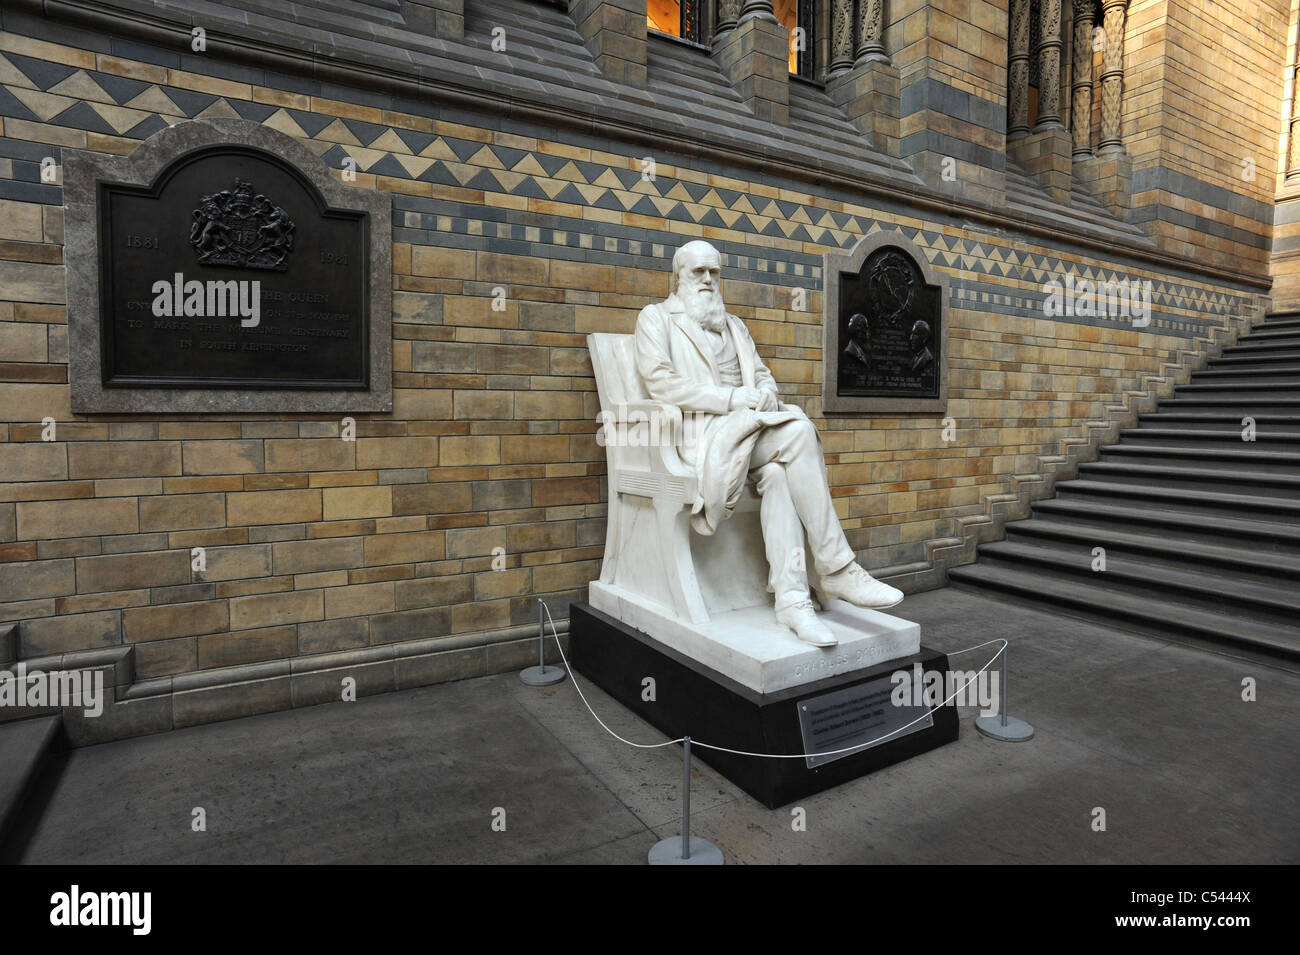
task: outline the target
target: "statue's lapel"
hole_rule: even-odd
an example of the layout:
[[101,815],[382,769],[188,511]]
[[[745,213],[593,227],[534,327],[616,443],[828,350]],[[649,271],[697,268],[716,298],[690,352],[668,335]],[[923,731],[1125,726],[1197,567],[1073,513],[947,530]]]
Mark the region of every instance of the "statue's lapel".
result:
[[736,326],[741,325],[741,319],[728,313],[728,329],[732,337],[741,371],[742,383],[745,387],[754,387],[755,377],[755,371],[752,352],[744,343],[744,336]]
[[697,323],[686,316],[684,309],[665,304],[665,308],[675,324],[688,338],[699,352],[710,370],[715,382],[719,379],[715,365],[713,351],[705,336],[704,332]]

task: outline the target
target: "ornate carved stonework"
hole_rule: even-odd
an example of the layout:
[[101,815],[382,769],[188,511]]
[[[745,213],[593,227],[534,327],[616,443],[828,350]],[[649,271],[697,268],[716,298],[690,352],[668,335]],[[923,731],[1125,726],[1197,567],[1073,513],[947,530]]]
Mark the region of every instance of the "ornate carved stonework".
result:
[[858,40],[856,54],[857,61],[861,61],[869,57],[884,57],[886,53],[883,41],[884,0],[858,0]]
[[1092,93],[1092,65],[1093,61],[1092,38],[1095,8],[1092,0],[1076,0],[1073,38],[1071,124],[1072,130],[1073,159],[1082,160],[1091,156]]
[[1028,132],[1029,31],[1030,23],[1030,0],[1012,0],[1010,18],[1010,34],[1008,68],[1008,118],[1007,133],[1009,137]]
[[1127,0],[1102,0],[1103,24],[1105,32],[1105,47],[1101,77],[1101,132],[1099,148],[1118,147],[1122,145],[1121,119],[1122,114],[1123,56],[1124,29]]
[[1060,62],[1062,45],[1061,30],[1061,0],[1042,0],[1040,7],[1041,13],[1038,58],[1039,96],[1036,129],[1060,124]]
[[853,0],[833,0],[831,12],[832,50],[830,72],[836,73],[852,67],[854,60],[853,23]]

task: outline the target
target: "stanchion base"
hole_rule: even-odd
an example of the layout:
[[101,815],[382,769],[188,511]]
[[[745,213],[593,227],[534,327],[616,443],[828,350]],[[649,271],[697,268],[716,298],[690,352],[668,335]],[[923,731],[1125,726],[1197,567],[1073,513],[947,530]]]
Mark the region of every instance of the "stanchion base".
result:
[[705,839],[690,836],[690,849],[691,855],[689,859],[683,859],[681,855],[682,839],[680,835],[659,841],[650,850],[648,860],[650,865],[724,865],[724,859],[720,849]]
[[547,686],[555,684],[565,679],[566,673],[564,667],[550,666],[534,666],[522,670],[519,675],[522,682],[530,686]]
[[995,715],[978,717],[975,723],[976,729],[985,736],[1002,741],[1018,742],[1030,740],[1034,735],[1034,728],[1025,721],[1008,715],[1004,726],[1001,716]]

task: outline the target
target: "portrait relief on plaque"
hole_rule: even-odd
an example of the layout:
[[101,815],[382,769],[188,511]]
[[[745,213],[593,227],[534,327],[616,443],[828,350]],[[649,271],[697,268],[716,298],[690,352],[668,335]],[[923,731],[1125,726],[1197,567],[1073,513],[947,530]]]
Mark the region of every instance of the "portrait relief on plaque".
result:
[[935,346],[942,319],[939,289],[927,286],[916,262],[901,248],[884,247],[869,255],[860,274],[842,276],[840,294],[840,348],[837,393],[845,396],[938,398],[938,365]]

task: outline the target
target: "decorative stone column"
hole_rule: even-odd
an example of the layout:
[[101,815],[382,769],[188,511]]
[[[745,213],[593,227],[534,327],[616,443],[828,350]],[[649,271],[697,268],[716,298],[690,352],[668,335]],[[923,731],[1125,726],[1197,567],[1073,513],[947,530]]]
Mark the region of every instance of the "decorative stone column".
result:
[[646,79],[646,0],[570,0],[569,13],[602,75],[611,81],[644,90]]
[[1096,154],[1079,164],[1078,179],[1112,214],[1121,219],[1129,219],[1134,201],[1132,186],[1132,159],[1124,148],[1122,140],[1122,105],[1124,38],[1127,0],[1102,0],[1101,5],[1105,44],[1100,82],[1101,90],[1101,131]]
[[773,22],[778,22],[775,16],[772,0],[745,0],[740,17],[740,23],[752,19],[767,20]]
[[852,0],[833,0],[831,24],[832,63],[827,80],[827,93],[878,151],[897,157],[900,149],[900,71],[889,61],[884,42],[885,18],[885,0],[857,0],[856,17]]
[[[758,119],[780,125],[787,125],[789,112],[789,52],[790,34],[775,16],[771,0],[744,0],[737,25],[714,36],[713,55],[746,106]],[[720,26],[723,7],[739,4],[740,0],[719,0]]]
[[1289,179],[1300,175],[1300,145],[1297,141],[1297,137],[1300,137],[1300,113],[1293,100],[1292,117],[1290,121],[1287,156],[1285,166],[1285,177]]
[[883,40],[885,0],[857,0],[857,18],[858,32],[856,52],[856,63],[862,63],[871,60],[882,59],[887,61],[888,57]]
[[1040,6],[1042,27],[1041,37],[1037,52],[1039,67],[1039,85],[1038,114],[1034,129],[1038,131],[1050,128],[1063,127],[1061,121],[1060,94],[1061,90],[1060,65],[1063,44],[1061,32],[1061,0],[1041,0]]
[[1093,64],[1092,35],[1095,25],[1093,0],[1075,0],[1073,41],[1071,122],[1073,151],[1071,156],[1075,162],[1086,160],[1092,156],[1091,141]]
[[828,76],[834,76],[843,73],[854,65],[854,47],[853,0],[832,0],[831,13],[831,60],[829,66]]
[[736,28],[738,24],[742,4],[741,0],[717,0],[717,20],[713,36],[715,42],[727,33]]
[[1012,49],[1007,59],[1015,68],[1009,77],[1009,123],[1015,127],[1008,130],[1007,155],[1058,202],[1069,203],[1072,185],[1071,138],[1061,121],[1061,88],[1060,65],[1063,43],[1061,31],[1061,0],[1040,0],[1041,34],[1033,52],[1038,64],[1038,112],[1032,132],[1028,132],[1028,79],[1029,3],[1013,0],[1010,25]]
[[1102,0],[1103,23],[1105,34],[1105,47],[1100,81],[1101,89],[1101,131],[1098,152],[1122,151],[1122,104],[1124,37],[1127,0]]
[[1029,33],[1030,21],[1030,0],[1011,0],[1008,59],[1008,119],[1006,135],[1009,140],[1026,135],[1029,131],[1028,116]]

